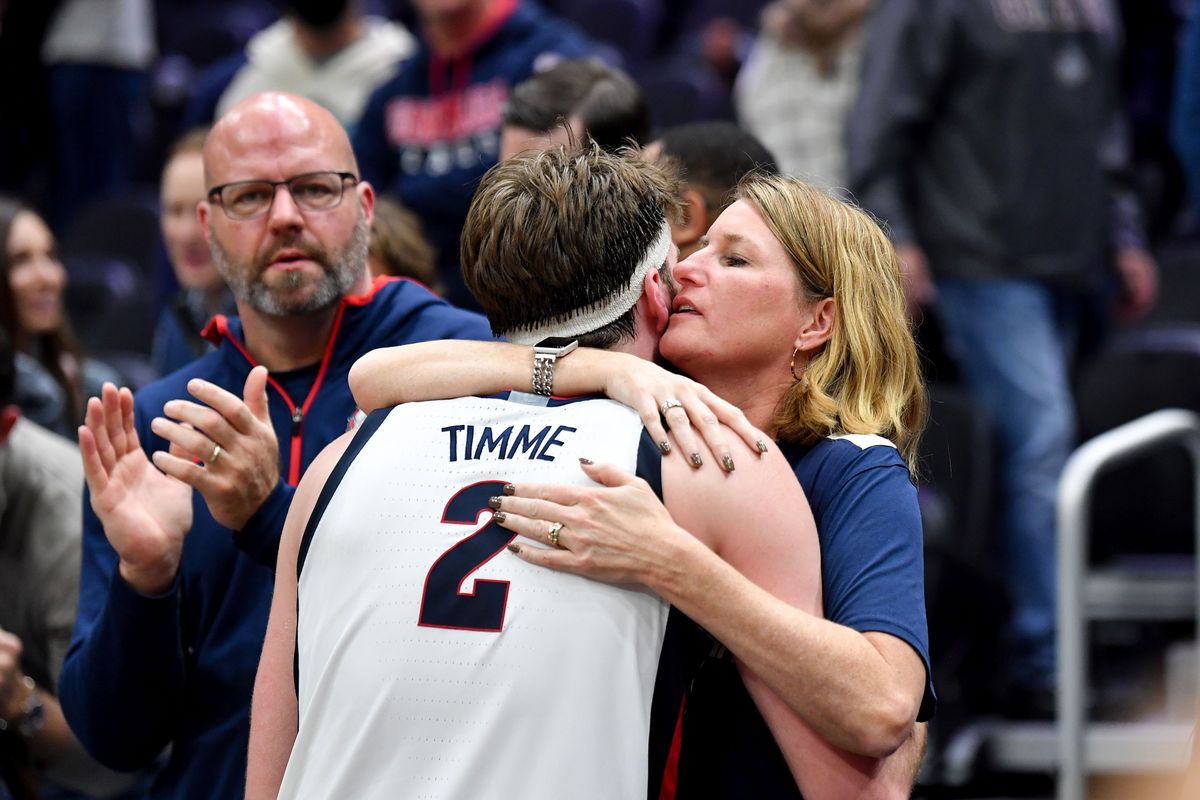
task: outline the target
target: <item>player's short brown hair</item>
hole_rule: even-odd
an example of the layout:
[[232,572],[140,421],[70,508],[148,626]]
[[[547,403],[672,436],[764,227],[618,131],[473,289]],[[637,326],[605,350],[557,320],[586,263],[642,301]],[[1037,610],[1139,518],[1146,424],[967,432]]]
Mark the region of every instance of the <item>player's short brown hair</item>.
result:
[[[570,320],[630,288],[637,267],[661,234],[668,217],[677,214],[676,188],[666,171],[644,160],[636,151],[626,149],[612,155],[593,144],[526,151],[495,166],[484,176],[471,205],[461,239],[461,263],[465,282],[484,310],[496,332],[511,335],[524,330]],[[615,339],[610,336],[586,343],[605,347],[633,332],[632,305]]]

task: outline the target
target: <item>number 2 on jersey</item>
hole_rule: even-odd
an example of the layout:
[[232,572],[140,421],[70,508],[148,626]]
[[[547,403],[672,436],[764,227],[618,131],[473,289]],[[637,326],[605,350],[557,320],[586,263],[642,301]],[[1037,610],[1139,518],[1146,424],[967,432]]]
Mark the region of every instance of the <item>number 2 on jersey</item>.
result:
[[[419,618],[420,626],[495,632],[502,630],[505,615],[509,585],[508,581],[476,580],[473,594],[465,593],[462,588],[468,577],[502,550],[517,535],[490,521],[488,523],[444,552],[432,566],[426,578]],[[447,502],[441,522],[473,525],[477,524],[480,513],[489,509],[488,500],[502,493],[504,481],[486,481],[462,488]]]

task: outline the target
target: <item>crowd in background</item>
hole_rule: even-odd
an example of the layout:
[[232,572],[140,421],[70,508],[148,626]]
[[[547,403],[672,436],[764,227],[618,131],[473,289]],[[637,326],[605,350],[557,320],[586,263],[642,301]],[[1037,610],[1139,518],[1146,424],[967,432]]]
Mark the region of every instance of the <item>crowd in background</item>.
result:
[[[940,701],[933,750],[973,715],[1048,718],[1054,709],[1054,509],[1058,474],[1079,441],[1127,418],[1175,374],[1146,373],[1138,402],[1125,403],[1108,380],[1130,354],[1200,353],[1195,237],[1200,197],[1200,10],[1191,1],[827,0],[490,0],[484,27],[463,32],[441,21],[458,0],[289,1],[73,0],[33,3],[0,0],[0,329],[14,356],[9,403],[38,426],[73,441],[87,401],[106,380],[140,388],[210,350],[209,319],[237,311],[193,210],[209,193],[200,156],[207,126],[245,97],[270,88],[303,94],[329,109],[351,135],[360,169],[380,195],[369,240],[372,273],[408,276],[464,308],[477,308],[459,273],[457,237],[477,180],[514,142],[501,136],[501,121],[531,138],[586,134],[605,147],[625,144],[628,131],[607,142],[601,120],[634,117],[633,145],[657,143],[693,180],[693,224],[723,200],[703,193],[705,166],[687,154],[698,139],[721,139],[723,128],[682,129],[689,123],[731,121],[760,141],[754,159],[861,204],[885,224],[900,255],[933,403],[922,470],[931,654]],[[513,87],[565,60],[596,72],[594,92],[556,99],[571,111],[562,130],[526,111]],[[1126,474],[1128,496],[1106,492],[1096,557],[1130,549],[1117,538],[1150,478]],[[1147,659],[1114,652],[1106,683],[1119,713],[1143,706]],[[1191,521],[1171,511],[1149,514],[1156,527],[1131,549],[1154,553],[1188,549]],[[59,608],[56,644],[24,668],[41,685],[56,682],[70,625]],[[8,585],[0,584],[0,656],[13,630]],[[18,445],[0,416],[0,476]],[[14,487],[0,486],[0,519],[11,519]]]

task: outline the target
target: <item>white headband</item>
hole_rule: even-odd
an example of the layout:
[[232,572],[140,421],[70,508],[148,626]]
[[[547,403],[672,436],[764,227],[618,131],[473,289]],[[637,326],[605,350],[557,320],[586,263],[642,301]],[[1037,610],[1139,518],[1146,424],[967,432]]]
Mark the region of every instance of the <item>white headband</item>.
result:
[[635,306],[642,293],[644,280],[650,269],[657,269],[666,261],[672,241],[670,224],[664,222],[658,237],[650,246],[631,276],[629,286],[620,293],[601,300],[576,312],[569,312],[564,319],[504,333],[505,337],[512,343],[532,345],[550,336],[572,337],[592,332],[615,321]]

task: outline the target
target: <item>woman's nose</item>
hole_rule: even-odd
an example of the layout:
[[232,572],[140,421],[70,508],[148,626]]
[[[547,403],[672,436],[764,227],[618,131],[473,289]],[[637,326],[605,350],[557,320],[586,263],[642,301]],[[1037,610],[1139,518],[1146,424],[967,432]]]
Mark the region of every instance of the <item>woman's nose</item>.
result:
[[702,275],[703,269],[697,252],[692,254],[687,258],[675,264],[672,273],[676,281],[681,284],[685,283],[693,285],[699,285],[703,279]]

